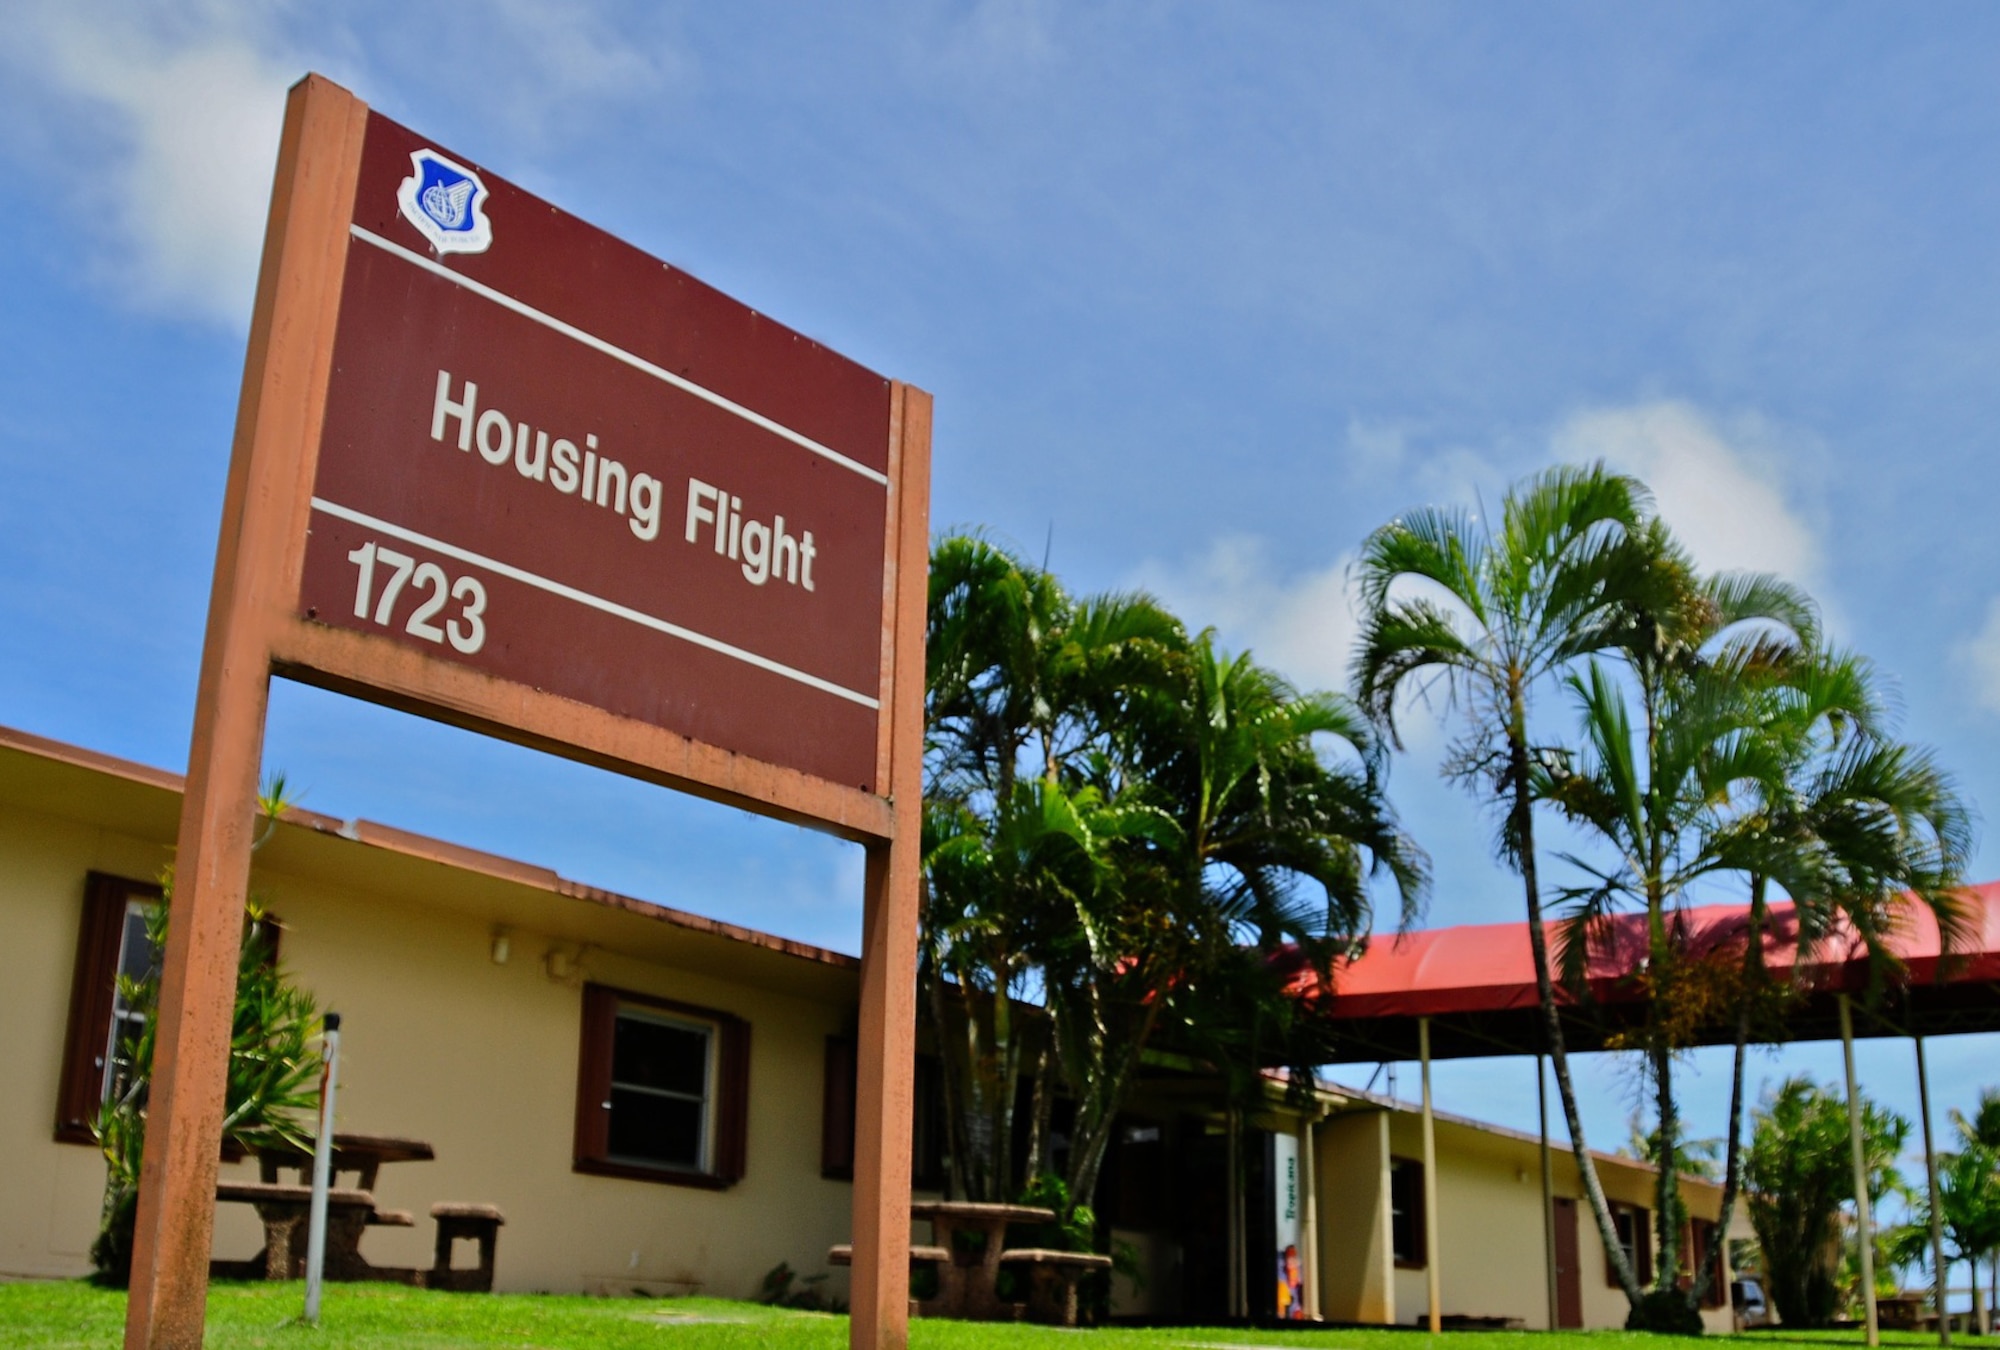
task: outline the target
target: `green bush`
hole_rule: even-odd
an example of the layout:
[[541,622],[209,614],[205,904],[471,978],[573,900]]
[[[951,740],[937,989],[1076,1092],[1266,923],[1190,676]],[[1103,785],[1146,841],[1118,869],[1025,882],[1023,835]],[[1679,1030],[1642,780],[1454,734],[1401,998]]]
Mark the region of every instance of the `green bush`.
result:
[[[248,1151],[279,1144],[310,1148],[308,1114],[317,1107],[319,1008],[311,995],[295,986],[274,958],[274,931],[260,903],[253,899],[246,911],[246,931],[240,954],[225,1098],[223,1138]],[[159,996],[159,968],[156,960],[141,978],[119,977],[119,994],[128,1008],[140,1015],[139,1032],[124,1042],[117,1057],[131,1065],[121,1090],[103,1103],[94,1129],[108,1168],[99,1232],[90,1252],[97,1282],[118,1287],[129,1285]],[[167,897],[148,915],[147,936],[154,953],[166,951],[172,879],[167,878]]]

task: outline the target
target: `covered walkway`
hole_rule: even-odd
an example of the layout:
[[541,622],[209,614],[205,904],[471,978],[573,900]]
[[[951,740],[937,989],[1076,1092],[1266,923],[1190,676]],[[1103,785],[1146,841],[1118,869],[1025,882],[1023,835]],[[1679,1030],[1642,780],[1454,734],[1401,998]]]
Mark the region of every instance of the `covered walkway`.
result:
[[[1547,1103],[1541,1063],[1548,1046],[1537,997],[1528,927],[1518,922],[1427,930],[1372,939],[1360,956],[1335,963],[1330,980],[1296,955],[1287,961],[1294,996],[1335,1025],[1337,1040],[1331,1062],[1418,1061],[1422,1067],[1427,1217],[1435,1215],[1430,1066],[1432,1059],[1534,1055],[1541,1108],[1545,1241],[1551,1325],[1557,1325]],[[1857,935],[1842,925],[1801,953],[1798,915],[1790,902],[1770,905],[1761,938],[1766,968],[1800,993],[1784,1014],[1783,1043],[1842,1039],[1857,1177],[1862,1156],[1852,1044],[1856,1037],[1910,1037],[1914,1048],[1933,1216],[1938,1214],[1936,1168],[1923,1040],[1927,1036],[2000,1031],[2000,882],[1964,891],[1964,929],[1947,951],[1930,910],[1912,902],[1902,907],[1889,948],[1903,967],[1901,979],[1888,983]],[[1645,1014],[1643,996],[1632,976],[1642,968],[1647,948],[1644,915],[1624,913],[1609,920],[1590,950],[1583,995],[1559,989],[1564,1045],[1572,1053],[1602,1050],[1611,1036],[1637,1026]],[[1682,910],[1673,919],[1689,949],[1740,962],[1749,936],[1748,906],[1716,905]],[[1863,1244],[1868,1344],[1879,1343],[1870,1253]],[[1439,1325],[1437,1252],[1429,1255],[1431,1330]],[[1706,1027],[1696,1044],[1733,1044],[1733,1026]],[[1556,924],[1545,930],[1555,961]],[[1864,1187],[1860,1224],[1870,1228]],[[1948,1344],[1947,1319],[1940,1317],[1940,1340]]]

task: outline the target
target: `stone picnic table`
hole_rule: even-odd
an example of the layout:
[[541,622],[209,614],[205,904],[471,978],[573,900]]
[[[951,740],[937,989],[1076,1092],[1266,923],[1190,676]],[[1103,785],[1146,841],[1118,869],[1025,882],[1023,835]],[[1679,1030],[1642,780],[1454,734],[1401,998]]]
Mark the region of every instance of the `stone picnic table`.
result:
[[[1087,1271],[1110,1268],[1110,1257],[1040,1248],[1006,1249],[1005,1236],[1010,1224],[1053,1224],[1057,1216],[1051,1208],[980,1202],[920,1201],[911,1205],[912,1219],[929,1219],[933,1232],[933,1245],[911,1247],[911,1264],[932,1264],[937,1268],[938,1286],[935,1296],[914,1303],[914,1311],[922,1315],[977,1320],[1012,1320],[1026,1310],[1042,1321],[1071,1326],[1076,1324],[1076,1283]],[[998,1278],[1002,1264],[1020,1267],[1029,1280],[1031,1297],[1024,1304],[999,1298]],[[851,1262],[851,1245],[835,1246],[829,1258],[835,1265]]]
[[1054,1223],[1055,1211],[1038,1207],[993,1203],[936,1201],[920,1201],[911,1205],[912,1219],[928,1219],[932,1226],[934,1246],[944,1251],[945,1259],[939,1263],[937,1297],[938,1315],[991,1321],[1012,1315],[1012,1309],[1003,1307],[996,1288],[1008,1225]]
[[[379,1280],[420,1284],[422,1273],[412,1269],[371,1266],[359,1251],[360,1240],[370,1226],[413,1227],[416,1221],[408,1211],[378,1209],[372,1192],[384,1163],[434,1160],[434,1149],[424,1141],[399,1137],[335,1133],[331,1180],[348,1171],[358,1175],[354,1187],[329,1186],[328,1199],[326,1278],[338,1281]],[[260,1182],[218,1182],[217,1201],[252,1204],[265,1229],[265,1249],[247,1261],[212,1261],[213,1272],[223,1277],[280,1280],[303,1277],[311,1194],[312,1152],[307,1148],[278,1145],[258,1150]],[[286,1169],[295,1169],[299,1179],[296,1184],[280,1179]]]
[[[430,1143],[412,1138],[336,1132],[333,1137],[332,1175],[336,1178],[343,1172],[357,1172],[356,1190],[373,1191],[381,1166],[387,1163],[435,1160],[435,1151]],[[309,1146],[304,1149],[281,1145],[259,1149],[258,1156],[261,1180],[269,1185],[279,1183],[281,1170],[296,1167],[301,1185],[310,1185],[313,1155]]]

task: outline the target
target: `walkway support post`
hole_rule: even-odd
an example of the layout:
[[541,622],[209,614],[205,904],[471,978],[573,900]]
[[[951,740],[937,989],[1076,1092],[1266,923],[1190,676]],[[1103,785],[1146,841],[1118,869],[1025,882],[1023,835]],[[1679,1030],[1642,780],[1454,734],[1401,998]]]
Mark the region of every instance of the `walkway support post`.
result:
[[1856,1194],[1856,1219],[1858,1255],[1865,1310],[1866,1346],[1875,1347],[1880,1345],[1878,1313],[1874,1279],[1872,1216],[1868,1188],[1863,1126],[1863,1109],[1859,1093],[1854,1061],[1851,999],[1843,992],[1839,997],[1839,1014],[1842,1039],[1853,1177]]
[[1424,1233],[1427,1291],[1427,1318],[1429,1331],[1433,1334],[1441,1332],[1441,1306],[1438,1250],[1436,1156],[1431,1077],[1430,1038],[1430,1019],[1426,1016],[1418,1019],[1420,1049],[1423,1173]]
[[1539,1125],[1539,1155],[1548,1329],[1559,1330],[1559,1299],[1554,1230],[1552,1164],[1546,1094],[1545,1056],[1538,1052],[1536,1059]]
[[1925,1155],[1931,1243],[1934,1262],[1934,1300],[1938,1315],[1939,1344],[1949,1347],[1951,1339],[1947,1306],[1948,1286],[1948,1267],[1944,1258],[1943,1233],[1938,1170],[1934,1142],[1923,1037],[1913,1034]]

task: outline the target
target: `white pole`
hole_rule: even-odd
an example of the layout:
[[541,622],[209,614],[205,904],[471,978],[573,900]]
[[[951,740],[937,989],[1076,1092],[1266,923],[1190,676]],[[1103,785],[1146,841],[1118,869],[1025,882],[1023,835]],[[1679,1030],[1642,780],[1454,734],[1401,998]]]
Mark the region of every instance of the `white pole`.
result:
[[1848,995],[1840,994],[1839,1011],[1842,1036],[1850,1133],[1851,1157],[1856,1195],[1856,1220],[1859,1264],[1865,1311],[1865,1343],[1872,1348],[1880,1345],[1878,1313],[1874,1279],[1872,1216],[1868,1189],[1863,1127],[1863,1107],[1860,1099],[1854,1062],[1851,1008]]
[[1933,1135],[1923,1037],[1917,1035],[1912,1037],[1915,1053],[1925,1154],[1930,1228],[1935,1277],[1934,1298],[1938,1315],[1939,1344],[1948,1347],[1951,1342],[1947,1284],[1948,1268],[1944,1258],[1939,1176]]
[[334,1143],[336,1072],[341,1018],[337,1012],[328,1012],[324,1018],[324,1042],[318,1129],[315,1144],[308,1228],[304,1322],[317,1327],[319,1320],[323,1277],[328,1201]]
[[1441,1296],[1438,1257],[1436,1152],[1432,1101],[1430,1051],[1430,1018],[1419,1017],[1419,1037],[1421,1066],[1424,1235],[1427,1284],[1427,1329],[1434,1335],[1441,1331]]

